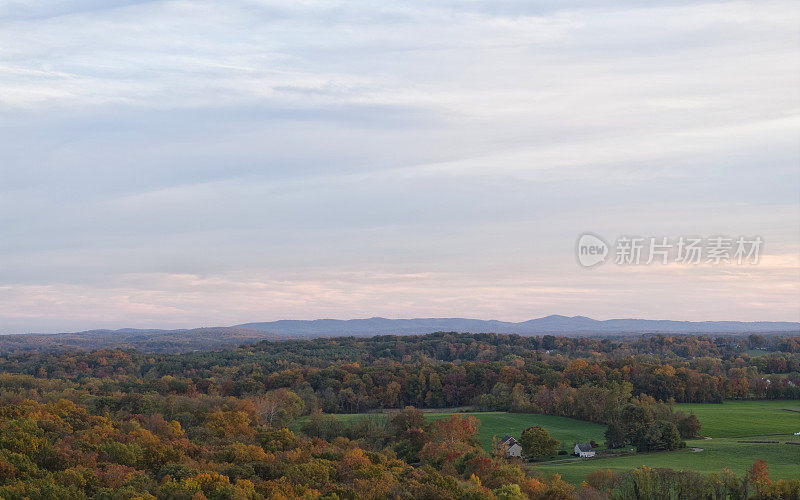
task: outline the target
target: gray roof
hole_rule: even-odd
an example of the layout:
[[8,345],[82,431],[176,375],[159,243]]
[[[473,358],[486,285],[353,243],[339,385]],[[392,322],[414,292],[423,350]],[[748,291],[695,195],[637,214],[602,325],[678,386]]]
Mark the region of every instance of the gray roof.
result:
[[593,451],[593,449],[591,445],[587,443],[577,443],[576,445],[580,451],[585,452]]
[[501,444],[506,444],[507,442],[510,446],[518,442],[517,441],[514,437],[512,437],[514,436],[506,435],[501,442]]

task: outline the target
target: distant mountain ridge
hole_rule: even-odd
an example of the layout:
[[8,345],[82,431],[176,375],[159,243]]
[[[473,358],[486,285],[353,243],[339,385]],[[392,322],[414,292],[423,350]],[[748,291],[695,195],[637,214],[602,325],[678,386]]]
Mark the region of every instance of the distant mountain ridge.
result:
[[603,335],[643,333],[674,333],[678,334],[707,333],[735,334],[800,332],[800,323],[794,322],[682,321],[662,320],[625,319],[597,320],[583,316],[552,315],[521,322],[510,322],[461,318],[438,318],[392,319],[377,317],[365,319],[340,320],[330,319],[306,320],[282,320],[271,322],[248,323],[236,326],[275,334],[305,336],[407,334],[422,334],[443,331],[482,333],[505,333],[525,335],[555,334],[566,335]]
[[493,320],[482,320],[463,318],[433,318],[399,319],[376,318],[344,320],[327,319],[309,320],[285,320],[244,324],[236,326],[169,330],[124,328],[116,330],[99,329],[72,333],[0,335],[0,352],[21,353],[35,351],[61,351],[71,349],[89,350],[107,348],[131,348],[146,352],[183,352],[225,349],[267,340],[310,339],[321,337],[427,334],[437,332],[502,333],[525,335],[600,336],[615,336],[635,334],[727,334],[740,335],[753,333],[772,334],[800,334],[800,322],[750,322],[718,321],[696,322],[663,320],[615,319],[602,321],[582,316],[571,317],[552,315],[516,323]]

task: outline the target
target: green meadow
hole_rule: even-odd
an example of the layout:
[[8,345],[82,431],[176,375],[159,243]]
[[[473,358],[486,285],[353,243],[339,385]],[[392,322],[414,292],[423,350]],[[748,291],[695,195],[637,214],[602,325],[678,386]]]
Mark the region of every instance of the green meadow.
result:
[[[534,465],[534,469],[546,474],[559,473],[565,480],[574,484],[580,484],[588,474],[598,469],[610,469],[620,471],[643,466],[654,468],[663,467],[679,470],[689,470],[705,473],[719,472],[725,467],[739,474],[744,473],[753,463],[755,458],[766,460],[771,478],[775,479],[800,477],[800,446],[783,444],[788,439],[778,439],[781,444],[750,444],[738,443],[736,438],[716,438],[709,440],[687,440],[687,448],[672,452],[642,453],[619,457],[587,459],[554,464]],[[692,451],[699,448],[703,451]]]
[[[729,401],[722,404],[678,404],[675,408],[697,415],[702,425],[701,433],[708,439],[687,440],[687,448],[672,452],[648,453],[635,453],[623,456],[588,459],[574,459],[570,457],[565,460],[543,464],[531,464],[532,468],[544,474],[558,473],[566,480],[574,484],[580,484],[588,474],[598,469],[626,470],[642,466],[671,468],[677,470],[691,470],[703,473],[714,473],[726,468],[740,474],[745,472],[756,458],[766,460],[772,479],[800,477],[800,446],[784,444],[788,441],[800,441],[800,436],[793,436],[793,432],[800,432],[800,413],[784,409],[800,409],[800,401]],[[544,427],[555,438],[561,442],[561,448],[571,452],[574,443],[593,441],[604,443],[605,426],[567,418],[546,415],[497,412],[464,412],[459,414],[475,416],[481,423],[478,438],[487,451],[491,451],[493,438],[510,434],[518,437],[525,428],[536,425]],[[385,422],[386,414],[338,414],[337,418],[347,421],[365,418]],[[765,440],[778,440],[780,444],[752,443],[738,443],[744,437]],[[447,417],[453,411],[429,412],[424,415],[431,420]]]
[[790,409],[800,410],[800,401],[794,400],[782,401],[729,401],[722,404],[677,404],[676,408],[696,415],[702,424],[701,434],[705,437],[740,437],[773,434],[788,434],[800,431],[800,412],[784,411]]
[[[463,414],[474,416],[480,420],[479,439],[487,451],[491,451],[493,437],[503,438],[507,433],[519,438],[523,430],[532,426],[540,426],[548,430],[552,437],[560,441],[562,448],[566,449],[571,453],[575,443],[594,441],[602,444],[606,426],[563,417],[535,414],[510,413],[502,412],[472,412]],[[430,413],[425,416],[433,419],[446,417],[449,413]]]
[[[537,414],[510,413],[504,412],[462,412],[456,414],[475,416],[480,422],[478,436],[479,440],[486,450],[491,452],[494,437],[503,438],[507,433],[519,438],[523,430],[528,427],[537,425],[546,428],[554,438],[560,441],[564,449],[572,450],[575,442],[582,442],[595,441],[602,444],[606,426],[568,418]],[[386,418],[386,414],[335,414],[337,418],[343,421],[350,422],[364,418],[373,419],[382,424]],[[426,419],[432,420],[444,418],[455,412],[425,412]]]
[[[633,454],[628,456],[588,459],[534,466],[539,471],[546,474],[559,473],[567,481],[578,484],[591,472],[598,469],[624,470],[644,465],[650,467],[666,467],[678,470],[691,470],[704,473],[720,472],[724,467],[741,474],[751,466],[756,458],[766,460],[772,479],[800,477],[800,446],[784,444],[788,441],[800,441],[800,436],[794,436],[793,432],[800,432],[800,413],[782,410],[800,408],[800,401],[729,401],[722,404],[679,404],[677,408],[697,414],[702,426],[701,434],[712,439],[688,440],[686,449],[670,452]],[[765,440],[778,440],[780,444],[752,443],[738,443],[743,437]]]

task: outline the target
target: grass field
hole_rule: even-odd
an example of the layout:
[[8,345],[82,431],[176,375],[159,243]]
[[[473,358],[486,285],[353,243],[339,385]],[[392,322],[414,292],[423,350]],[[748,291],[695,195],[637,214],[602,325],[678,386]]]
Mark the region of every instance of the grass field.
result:
[[800,401],[729,401],[722,404],[676,404],[676,409],[695,413],[702,425],[701,432],[703,436],[712,437],[738,437],[771,434],[782,434],[800,432],[800,413],[796,412],[782,411],[783,408],[800,410]]
[[[554,438],[560,441],[565,448],[572,449],[575,442],[587,442],[592,440],[602,443],[606,426],[567,418],[546,415],[497,412],[465,412],[460,414],[475,416],[481,423],[479,429],[478,438],[486,450],[491,452],[493,437],[497,436],[503,438],[507,433],[519,438],[524,429],[531,426],[538,425],[547,429]],[[344,421],[351,421],[364,418],[374,419],[381,423],[385,422],[386,415],[380,414],[337,414],[336,417]],[[443,418],[453,413],[451,412],[426,412],[425,416],[430,420]]]
[[[507,433],[519,438],[523,430],[531,426],[538,425],[548,430],[552,437],[560,441],[563,447],[571,452],[575,442],[588,442],[592,440],[603,443],[606,426],[567,418],[546,415],[497,412],[475,412],[465,414],[477,417],[482,422],[479,431],[479,439],[486,450],[491,452],[492,440],[495,435],[502,439]],[[431,413],[426,415],[429,418],[442,418],[450,413]]]
[[[800,446],[782,444],[785,439],[781,439],[781,444],[739,444],[735,438],[720,438],[708,440],[687,440],[687,449],[671,452],[635,454],[630,456],[584,460],[568,463],[541,465],[534,468],[548,475],[557,472],[568,482],[579,484],[589,473],[599,469],[611,469],[621,471],[645,465],[652,468],[666,467],[678,470],[691,470],[703,473],[719,472],[726,467],[737,473],[743,473],[752,465],[755,458],[766,460],[770,475],[773,479],[800,477]],[[694,452],[690,448],[700,448],[704,451]]]
[[[755,458],[766,459],[771,478],[800,478],[800,446],[783,444],[786,440],[800,441],[800,436],[793,436],[793,432],[800,432],[800,413],[786,411],[782,409],[800,409],[800,401],[731,401],[721,404],[678,404],[677,409],[697,414],[702,426],[701,434],[712,439],[688,440],[686,449],[670,452],[635,454],[627,456],[578,460],[531,466],[545,474],[559,473],[567,481],[577,485],[591,472],[600,469],[626,470],[644,465],[651,467],[666,467],[678,470],[692,470],[703,473],[719,472],[726,467],[741,475],[751,466]],[[489,452],[493,437],[508,434],[518,437],[525,428],[534,425],[542,426],[566,448],[571,448],[574,442],[596,441],[603,444],[605,426],[566,418],[535,414],[520,414],[500,412],[464,412],[481,420],[478,439]],[[345,420],[371,418],[384,422],[386,415],[343,414],[336,417]],[[761,437],[772,440],[778,440],[781,444],[737,443],[741,437]],[[429,419],[443,418],[453,412],[428,412],[425,416]],[[696,452],[692,448],[703,449]]]
[[[591,472],[598,469],[624,470],[645,465],[649,467],[667,467],[678,470],[692,470],[705,473],[717,472],[726,467],[737,473],[743,473],[751,466],[755,458],[766,460],[772,479],[800,477],[800,446],[783,444],[786,440],[800,441],[800,437],[792,436],[792,432],[800,432],[800,413],[783,411],[782,408],[800,408],[800,401],[730,401],[722,404],[682,404],[676,406],[685,411],[693,411],[701,421],[703,435],[713,439],[687,440],[687,449],[663,453],[639,454],[624,457],[602,458],[565,463],[541,465],[536,468],[546,474],[557,472],[567,481],[578,484]],[[739,437],[757,437],[765,435],[764,439],[781,441],[780,444],[768,444],[738,443]],[[693,452],[690,448],[702,448],[701,452]],[[772,434],[784,434],[781,436],[767,436]]]

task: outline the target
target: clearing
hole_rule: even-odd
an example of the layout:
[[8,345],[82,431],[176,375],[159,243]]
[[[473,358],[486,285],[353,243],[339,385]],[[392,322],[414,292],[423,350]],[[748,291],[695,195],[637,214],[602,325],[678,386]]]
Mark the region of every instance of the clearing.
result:
[[[591,472],[598,469],[624,470],[645,465],[649,467],[667,467],[678,470],[692,470],[703,473],[718,472],[727,467],[737,474],[743,474],[753,463],[755,458],[766,460],[771,478],[800,478],[800,446],[786,445],[785,441],[797,441],[794,432],[800,432],[800,413],[783,410],[800,408],[800,401],[728,401],[722,404],[677,404],[676,409],[695,413],[702,424],[701,434],[713,439],[688,440],[686,449],[670,452],[631,454],[627,456],[587,459],[569,463],[533,466],[545,474],[560,473],[565,480],[577,485]],[[740,437],[779,441],[779,444],[757,443],[737,443]],[[702,451],[693,450],[700,447]]]

